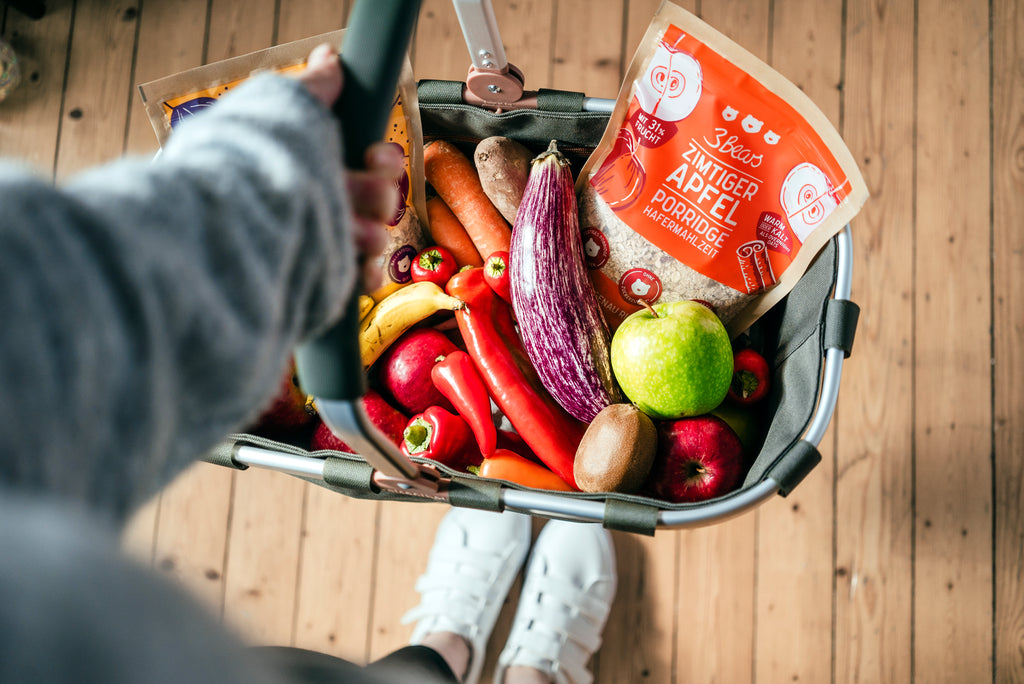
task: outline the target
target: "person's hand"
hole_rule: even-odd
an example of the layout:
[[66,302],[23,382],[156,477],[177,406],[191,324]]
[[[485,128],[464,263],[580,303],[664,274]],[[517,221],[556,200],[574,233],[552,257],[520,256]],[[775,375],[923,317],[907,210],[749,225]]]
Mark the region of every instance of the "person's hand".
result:
[[347,184],[355,213],[354,242],[361,258],[363,287],[369,292],[381,287],[382,282],[382,270],[374,262],[386,245],[386,231],[382,225],[394,217],[400,198],[398,183],[404,171],[404,156],[399,147],[391,143],[376,143],[367,149],[365,157],[366,171],[349,170],[347,177]]
[[324,104],[327,108],[331,108],[341,93],[343,80],[341,64],[336,50],[330,44],[321,44],[313,49],[307,59],[306,68],[298,75],[298,79],[302,82],[314,97]]
[[[368,147],[365,158],[365,170],[349,170],[346,181],[355,212],[354,240],[362,267],[363,286],[370,292],[381,285],[381,271],[373,262],[385,246],[386,234],[382,224],[391,219],[400,200],[397,185],[404,170],[404,158],[400,149],[393,144],[379,143]],[[322,44],[311,51],[307,61],[307,67],[297,76],[314,97],[330,109],[342,91],[342,69],[336,50],[328,44]]]

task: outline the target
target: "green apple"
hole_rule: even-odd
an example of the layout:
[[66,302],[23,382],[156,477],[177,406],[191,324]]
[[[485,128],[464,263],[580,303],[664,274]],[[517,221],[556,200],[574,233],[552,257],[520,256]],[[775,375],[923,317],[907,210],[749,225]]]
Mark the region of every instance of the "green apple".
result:
[[761,416],[759,410],[746,406],[740,406],[733,404],[729,401],[725,401],[709,413],[723,419],[736,433],[740,439],[747,454],[754,455],[761,438]]
[[666,420],[708,413],[722,402],[728,392],[733,372],[733,355],[729,335],[717,315],[704,305],[691,301],[661,303],[634,313],[627,317],[615,332],[611,344],[611,363],[614,374],[626,396],[642,410],[653,418]]

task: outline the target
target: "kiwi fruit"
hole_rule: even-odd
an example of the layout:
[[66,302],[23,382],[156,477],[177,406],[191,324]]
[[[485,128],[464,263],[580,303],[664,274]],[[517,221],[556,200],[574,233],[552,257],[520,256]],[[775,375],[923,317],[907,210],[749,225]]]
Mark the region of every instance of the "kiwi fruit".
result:
[[574,475],[580,490],[588,492],[609,492],[632,493],[638,491],[649,474],[657,448],[657,430],[652,420],[633,404],[622,403],[610,405],[601,410],[591,423],[577,449],[574,465]]

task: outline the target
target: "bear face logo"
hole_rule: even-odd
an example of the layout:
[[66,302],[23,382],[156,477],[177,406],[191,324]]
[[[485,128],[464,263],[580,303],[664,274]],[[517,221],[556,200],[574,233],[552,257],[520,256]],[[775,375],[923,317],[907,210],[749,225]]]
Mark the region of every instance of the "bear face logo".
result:
[[755,118],[751,115],[747,115],[742,121],[743,130],[749,133],[758,133],[762,128],[763,122]]
[[780,135],[769,129],[764,136],[764,140],[767,144],[772,145],[776,145],[780,140]]
[[644,298],[650,291],[652,286],[648,283],[645,283],[640,280],[636,280],[631,284],[630,289],[631,293],[638,298]]
[[619,281],[619,293],[626,302],[638,306],[643,302],[654,304],[660,297],[662,293],[662,283],[656,275],[646,269],[635,268],[627,271],[622,275]]
[[734,108],[730,106],[726,106],[723,110],[721,114],[722,118],[726,121],[733,121],[738,117],[739,111]]

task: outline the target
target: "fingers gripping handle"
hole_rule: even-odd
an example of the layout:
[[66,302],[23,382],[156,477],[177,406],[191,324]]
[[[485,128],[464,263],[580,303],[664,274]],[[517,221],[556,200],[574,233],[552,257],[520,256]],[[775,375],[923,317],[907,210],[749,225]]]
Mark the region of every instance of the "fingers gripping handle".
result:
[[[341,49],[341,58],[344,75],[343,91],[334,108],[340,122],[344,141],[346,165],[351,168],[363,168],[366,148],[383,138],[395,97],[397,85],[420,5],[420,0],[358,0],[351,13]],[[297,370],[303,390],[319,399],[338,400],[354,400],[364,396],[366,385],[359,347],[358,291],[354,291],[341,319],[325,333],[302,344],[296,351]]]

